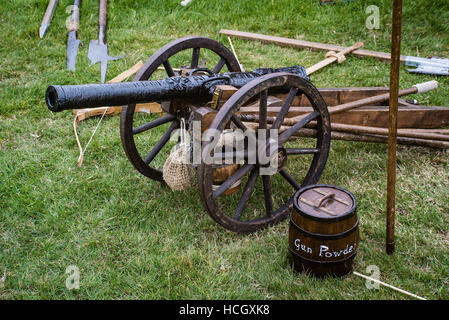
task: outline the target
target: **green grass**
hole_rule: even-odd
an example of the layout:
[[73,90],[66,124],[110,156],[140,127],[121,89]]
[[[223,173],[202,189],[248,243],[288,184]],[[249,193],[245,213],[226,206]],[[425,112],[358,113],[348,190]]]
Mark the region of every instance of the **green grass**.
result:
[[[0,7],[0,182],[0,279],[6,270],[6,281],[0,284],[0,298],[5,299],[179,299],[408,299],[408,297],[386,288],[367,290],[363,279],[355,277],[319,280],[293,272],[288,264],[287,221],[263,231],[248,235],[238,235],[227,231],[214,222],[203,209],[196,188],[181,192],[174,192],[140,175],[129,163],[121,147],[118,117],[104,119],[87,152],[81,170],[76,165],[78,154],[72,130],[72,115],[68,112],[53,114],[45,108],[44,93],[48,84],[69,84],[99,82],[99,65],[89,66],[87,51],[89,40],[97,38],[97,1],[84,2],[81,9],[80,50],[75,74],[65,69],[66,40],[65,7],[72,2],[61,0],[46,38],[39,40],[38,31],[47,2],[43,0],[3,1]],[[361,237],[360,250],[355,261],[355,270],[366,274],[366,266],[377,265],[381,273],[381,280],[429,299],[449,299],[449,233],[449,156],[448,151],[399,146],[398,151],[396,253],[392,256],[385,255],[386,147],[382,145],[334,141],[321,182],[342,186],[353,192],[357,198]],[[143,60],[169,41],[187,35],[202,35],[218,40],[227,45],[227,38],[218,34],[220,28],[234,29],[342,45],[363,41],[367,49],[389,52],[391,27],[391,1],[373,0],[368,3],[380,7],[381,29],[372,31],[365,28],[365,0],[320,7],[318,0],[297,1],[277,0],[195,0],[187,7],[179,6],[180,0],[155,0],[151,1],[110,1],[108,37],[110,55],[126,54],[126,58],[109,63],[107,79]],[[417,0],[404,2],[402,54],[449,57],[449,2]],[[333,65],[313,75],[312,80],[317,87],[372,86],[389,86],[389,65],[374,59],[349,57],[343,65]],[[259,67],[277,67],[298,64],[309,66],[323,59],[324,53],[292,49],[235,39],[233,43],[241,61],[247,71]],[[439,77],[439,90],[414,97],[423,104],[449,106],[449,78]],[[80,270],[80,290],[69,290],[65,288],[66,268],[75,264]],[[432,76],[408,74],[401,66],[401,88],[437,78]],[[80,124],[80,137],[84,146],[99,119],[90,119]]]

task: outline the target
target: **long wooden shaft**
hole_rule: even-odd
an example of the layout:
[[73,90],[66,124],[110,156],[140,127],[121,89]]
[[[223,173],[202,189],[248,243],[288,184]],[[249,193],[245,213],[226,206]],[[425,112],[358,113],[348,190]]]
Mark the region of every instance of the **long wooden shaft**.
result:
[[50,0],[48,4],[47,8],[42,21],[42,24],[50,24],[51,21],[55,11],[55,9],[57,5],[59,0]]
[[[389,130],[384,128],[371,127],[355,125],[351,125],[335,123],[331,123],[331,128],[333,130],[358,134],[388,135]],[[424,132],[409,130],[397,130],[397,136],[403,137],[432,140],[449,141],[449,135],[443,134]]]
[[78,31],[79,29],[80,18],[80,14],[81,0],[74,0],[73,9],[70,21],[70,23],[68,26],[68,32],[73,31]]
[[[399,129],[397,132],[397,136],[399,137],[440,141],[445,141],[449,142],[449,130],[435,130],[403,129]],[[336,131],[354,134],[371,135],[378,135],[387,136],[389,131],[385,128],[373,127],[366,126],[335,123],[331,123],[331,130]],[[259,117],[258,113],[253,115],[245,115],[244,117],[245,121],[259,122]],[[284,127],[295,125],[289,119],[285,119],[283,123]],[[306,125],[306,128],[315,128],[317,122],[313,121]],[[267,123],[275,123],[276,117],[267,117]]]
[[53,16],[57,5],[59,0],[50,0],[43,18],[39,32],[40,38],[44,37],[50,25]]
[[100,44],[106,44],[107,38],[106,34],[107,24],[107,0],[100,0],[99,13],[99,36],[98,40]]
[[[438,88],[438,81],[430,81],[424,83],[418,84],[406,89],[398,91],[393,99],[390,99],[390,93],[381,94],[376,96],[371,97],[343,104],[333,107],[329,108],[329,114],[331,115],[351,110],[363,106],[372,105],[389,100],[393,100],[396,101],[396,108],[397,110],[398,97],[410,94],[421,93],[429,91]],[[284,123],[286,125],[293,125],[304,117],[304,114],[299,116],[290,118],[285,120]]]
[[[355,101],[339,105],[340,106],[330,107],[329,112],[330,115],[339,113],[354,109],[362,106],[371,105],[389,100],[390,98],[390,93],[383,94]],[[415,86],[410,88],[404,89],[399,92],[399,96],[402,96],[416,93],[419,91]],[[396,103],[397,105],[397,98]]]
[[402,16],[402,0],[394,0],[393,7],[392,43],[391,56],[390,81],[390,97],[389,124],[388,147],[387,178],[387,202],[386,241],[386,250],[387,254],[393,254],[395,249],[395,201],[396,179],[396,167],[397,157],[396,153],[397,143],[397,123],[398,103],[399,81],[400,55],[401,36]]
[[[357,134],[351,133],[343,132],[332,130],[331,135],[331,140],[339,140],[361,142],[377,143],[388,144],[388,136],[384,135]],[[417,146],[435,148],[445,149],[449,149],[449,142],[441,141],[437,140],[421,139],[402,137],[398,137],[397,141],[399,145]],[[317,130],[312,128],[302,128],[293,134],[294,137],[316,137]],[[242,122],[246,127],[253,130],[258,130],[258,122]],[[291,126],[281,126],[279,130],[281,133],[291,128]]]
[[[389,93],[379,95],[359,100],[343,104],[333,107],[328,108],[330,115],[340,113],[347,111],[364,106],[371,105],[389,100],[390,96]],[[284,124],[287,125],[293,125],[305,116],[301,115],[287,119],[285,119]],[[412,87],[407,89],[401,90],[399,94],[401,96],[417,93],[418,91],[417,87]]]
[[[330,51],[340,51],[345,49],[345,47],[334,45],[287,38],[283,37],[272,36],[254,33],[231,30],[222,29],[219,33],[234,37],[242,38],[249,40],[257,40],[261,41],[265,43],[271,43],[283,46],[298,48],[304,49],[303,48],[319,50]],[[388,62],[392,59],[390,53],[378,52],[375,51],[358,49],[351,54],[362,57],[372,57]],[[400,56],[401,62],[405,62],[406,56]]]

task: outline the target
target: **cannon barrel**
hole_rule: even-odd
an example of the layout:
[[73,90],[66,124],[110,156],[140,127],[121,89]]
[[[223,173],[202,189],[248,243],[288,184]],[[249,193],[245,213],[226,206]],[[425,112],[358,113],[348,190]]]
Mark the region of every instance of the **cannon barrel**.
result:
[[233,73],[226,73],[209,76],[205,75],[189,76],[187,77],[177,76],[160,80],[140,81],[120,83],[98,84],[68,85],[52,85],[47,88],[46,93],[46,102],[48,107],[51,111],[56,112],[78,108],[90,107],[118,106],[132,104],[180,99],[186,101],[210,101],[215,86],[221,84],[228,84],[237,88],[240,88],[252,80],[263,75],[276,72],[286,72],[293,73],[308,79],[304,68],[300,66],[277,68],[279,69],[265,68],[257,69],[251,72]]

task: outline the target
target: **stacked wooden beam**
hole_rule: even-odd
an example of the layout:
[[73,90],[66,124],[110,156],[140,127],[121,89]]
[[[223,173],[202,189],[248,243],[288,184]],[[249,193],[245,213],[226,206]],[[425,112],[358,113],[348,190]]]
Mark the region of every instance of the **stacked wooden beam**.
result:
[[[366,87],[364,88],[327,88],[319,89],[329,108],[329,112],[331,117],[332,139],[338,140],[380,143],[387,143],[388,129],[388,109],[389,87]],[[449,107],[432,107],[420,105],[414,101],[410,102],[400,98],[399,102],[398,123],[398,143],[404,145],[411,145],[428,147],[449,149],[449,129],[443,129],[449,126]],[[280,131],[288,129],[306,114],[313,110],[307,98],[303,96],[299,96],[295,99]],[[255,122],[246,124],[253,129],[257,129],[258,113],[258,103],[241,108],[240,113],[247,115],[245,118]],[[268,121],[273,121],[280,109],[283,96],[269,98],[268,115]],[[307,127],[297,132],[296,136],[312,137],[316,134],[314,123],[310,123]],[[417,92],[416,87],[401,90],[401,96]]]

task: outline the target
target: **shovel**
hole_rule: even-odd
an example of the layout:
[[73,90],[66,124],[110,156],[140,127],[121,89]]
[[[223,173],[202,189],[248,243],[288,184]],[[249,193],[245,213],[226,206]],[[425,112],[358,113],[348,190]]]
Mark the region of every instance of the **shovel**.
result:
[[88,57],[92,65],[98,62],[102,63],[101,64],[101,83],[105,82],[107,66],[108,60],[117,60],[122,58],[126,55],[124,55],[117,57],[112,57],[108,55],[108,48],[106,42],[107,13],[107,0],[100,0],[99,19],[99,35],[98,40],[91,40],[88,51]]

